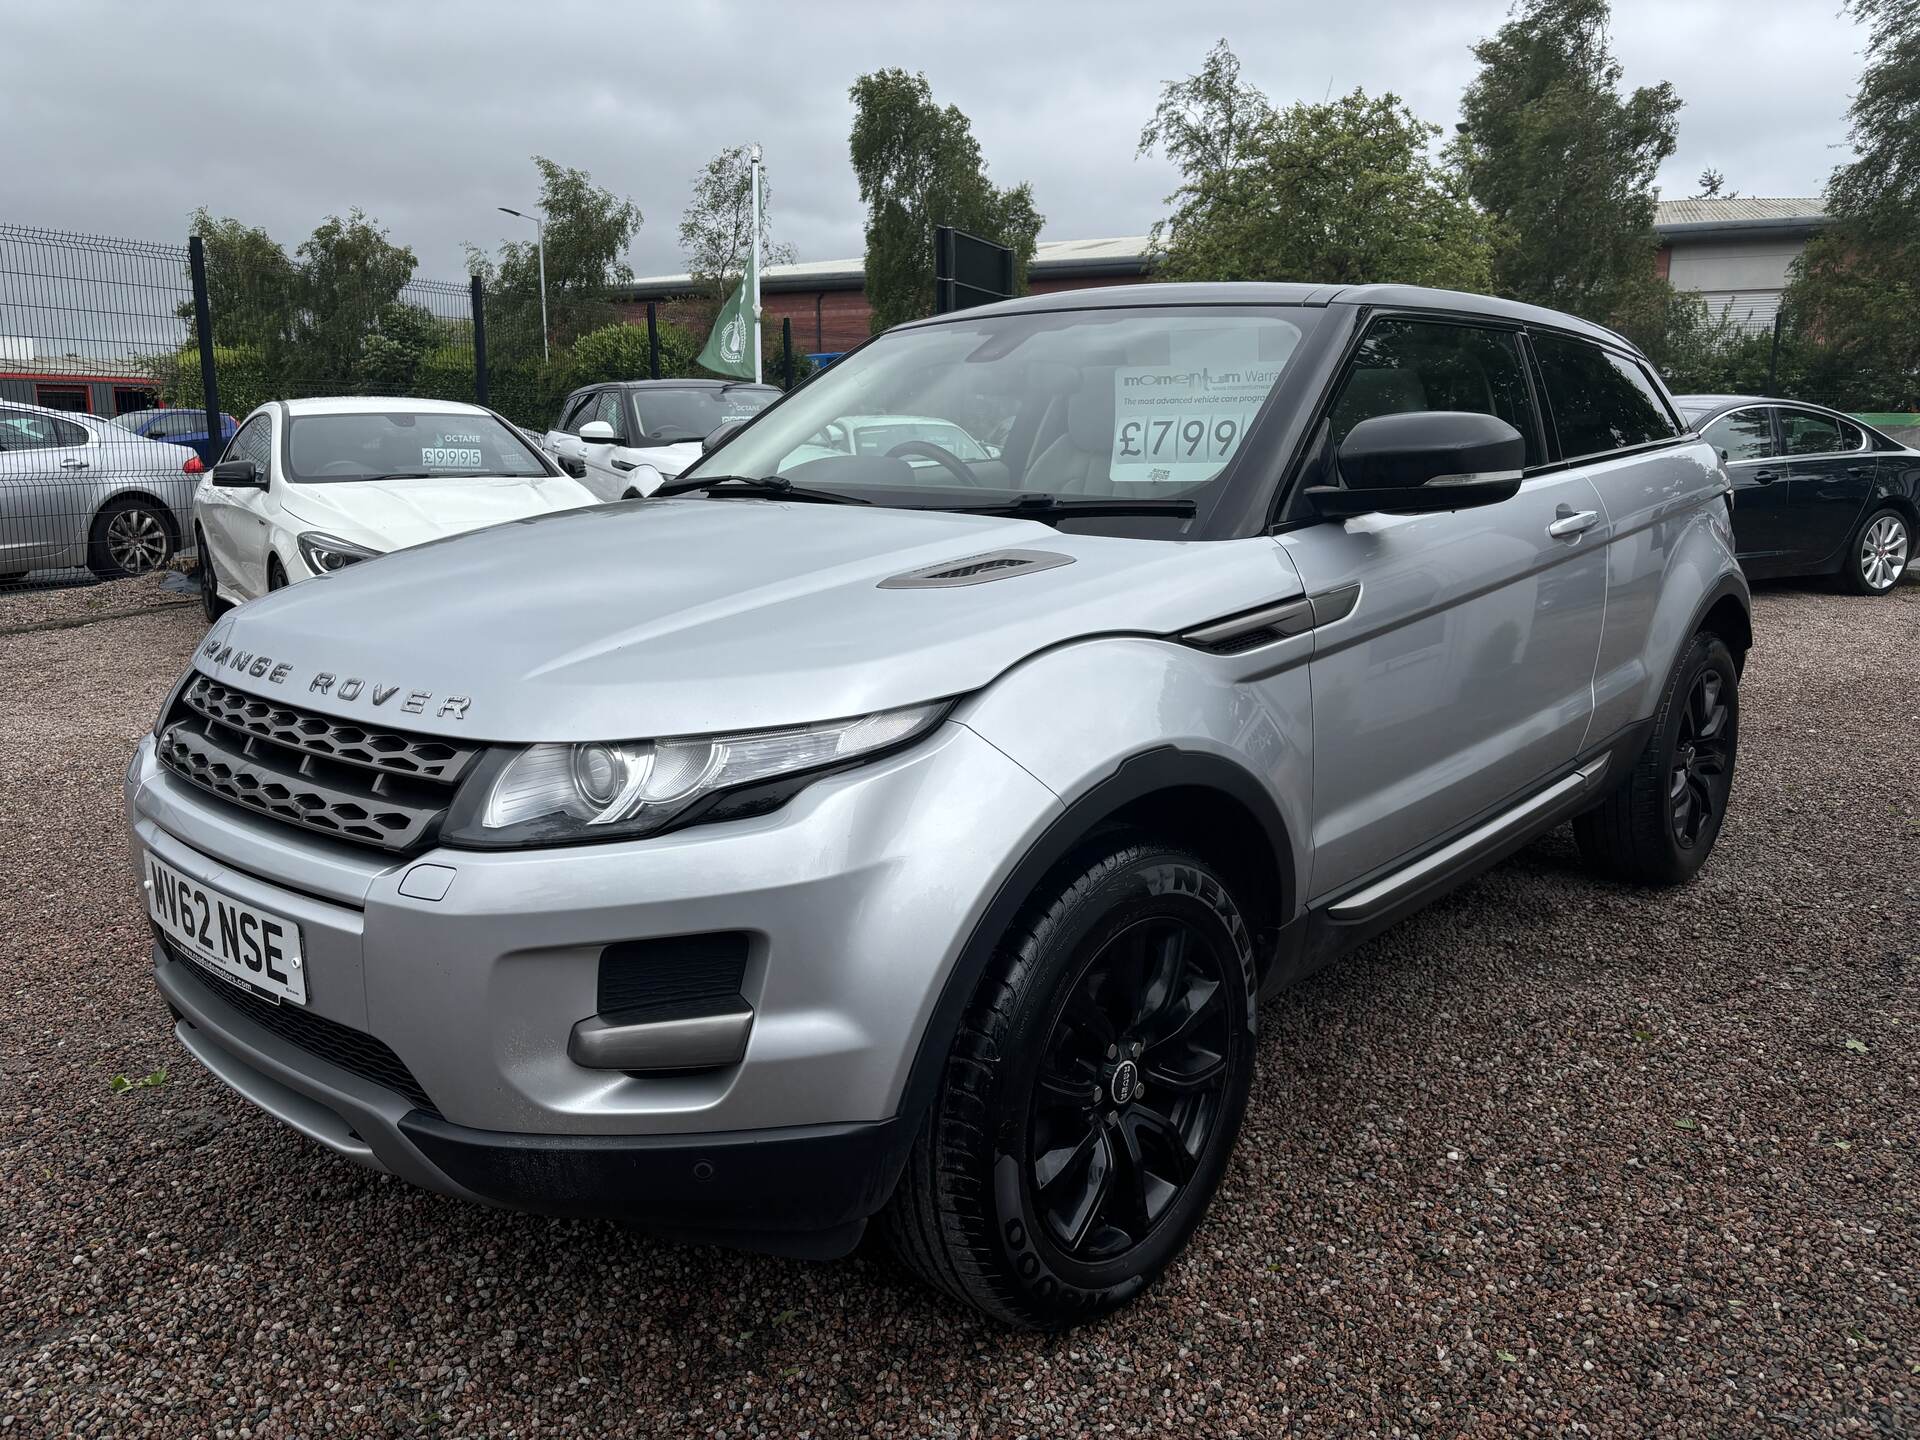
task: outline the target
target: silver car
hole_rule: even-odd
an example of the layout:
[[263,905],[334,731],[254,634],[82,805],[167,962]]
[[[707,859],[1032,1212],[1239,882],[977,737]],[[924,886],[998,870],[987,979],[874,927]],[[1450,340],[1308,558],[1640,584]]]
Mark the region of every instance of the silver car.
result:
[[163,566],[191,533],[192,498],[204,466],[192,450],[135,435],[100,417],[14,403],[0,403],[0,583],[22,579],[30,571],[87,567],[103,579],[143,574]]
[[[846,1253],[875,1218],[926,1280],[1007,1323],[1056,1327],[1125,1302],[1181,1252],[1214,1197],[1251,1091],[1258,1001],[1568,819],[1593,867],[1644,885],[1682,884],[1708,859],[1730,797],[1750,605],[1731,545],[1725,470],[1626,341],[1564,315],[1494,300],[1400,287],[1141,286],[1037,296],[890,330],[754,418],[646,502],[543,516],[372,560],[245,606],[213,628],[128,767],[125,801],[157,979],[184,1047],[237,1092],[339,1155],[453,1195],[545,1212],[633,1216],[669,1233],[818,1257]],[[967,455],[922,437],[866,453],[819,454],[822,429],[873,414],[939,417],[976,438]]]

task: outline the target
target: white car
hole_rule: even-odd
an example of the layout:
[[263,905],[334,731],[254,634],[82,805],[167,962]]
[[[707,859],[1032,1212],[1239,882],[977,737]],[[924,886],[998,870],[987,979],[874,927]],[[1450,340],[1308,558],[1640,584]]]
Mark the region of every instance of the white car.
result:
[[594,494],[559,470],[511,424],[483,407],[463,403],[405,398],[303,398],[265,403],[247,417],[195,494],[192,515],[201,556],[201,595],[210,621],[235,602],[387,552],[499,523],[592,505]]
[[783,468],[789,470],[802,463],[851,456],[886,456],[903,459],[915,470],[929,469],[955,459],[973,466],[998,460],[999,449],[983,444],[959,425],[941,418],[915,415],[872,414],[847,416],[830,423],[789,455]]
[[674,479],[702,455],[702,442],[719,427],[751,419],[783,393],[771,385],[694,378],[603,383],[570,393],[553,428],[546,432],[541,445],[568,473],[580,479],[600,500],[613,501],[648,495],[664,480]]

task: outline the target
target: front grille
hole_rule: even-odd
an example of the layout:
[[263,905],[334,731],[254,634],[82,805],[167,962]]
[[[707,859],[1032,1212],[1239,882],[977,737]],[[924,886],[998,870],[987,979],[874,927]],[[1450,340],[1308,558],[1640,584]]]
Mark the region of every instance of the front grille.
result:
[[162,729],[157,748],[159,761],[182,778],[240,807],[337,838],[401,853],[412,853],[433,842],[460,779],[480,755],[480,746],[357,725],[248,694],[199,675],[183,691]]
[[162,936],[161,946],[179,975],[209,999],[221,1003],[286,1042],[360,1078],[404,1096],[416,1107],[437,1116],[441,1114],[401,1058],[379,1039],[295,1005],[273,1003],[240,986],[212,977]]

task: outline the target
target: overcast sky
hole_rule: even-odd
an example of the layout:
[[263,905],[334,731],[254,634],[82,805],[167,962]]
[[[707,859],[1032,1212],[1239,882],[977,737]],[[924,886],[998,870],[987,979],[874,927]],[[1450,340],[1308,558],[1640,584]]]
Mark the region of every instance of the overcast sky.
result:
[[[493,207],[532,208],[535,153],[578,168],[639,203],[647,219],[629,258],[639,276],[682,270],[677,224],[693,176],[719,147],[756,138],[766,147],[776,234],[806,260],[858,255],[863,217],[847,158],[848,86],[859,73],[892,64],[927,73],[937,99],[969,114],[996,182],[1031,181],[1049,240],[1140,234],[1159,216],[1173,177],[1163,160],[1133,155],[1161,83],[1193,72],[1217,37],[1230,40],[1251,79],[1279,103],[1363,89],[1398,93],[1426,118],[1451,127],[1473,65],[1468,46],[1503,22],[1507,0],[1363,0],[1225,4],[1194,0],[967,0],[963,3],[567,3],[225,3],[161,6],[72,0],[11,10],[0,115],[9,154],[0,220],[147,239],[178,240],[195,205],[261,225],[290,248],[328,214],[360,206],[419,254],[421,276],[459,278],[464,240],[490,248],[520,225]],[[1859,69],[1862,34],[1832,0],[1615,0],[1613,38],[1628,86],[1673,80],[1684,100],[1677,153],[1659,177],[1666,198],[1689,196],[1702,167],[1717,167],[1743,195],[1814,195],[1845,152],[1845,108]]]

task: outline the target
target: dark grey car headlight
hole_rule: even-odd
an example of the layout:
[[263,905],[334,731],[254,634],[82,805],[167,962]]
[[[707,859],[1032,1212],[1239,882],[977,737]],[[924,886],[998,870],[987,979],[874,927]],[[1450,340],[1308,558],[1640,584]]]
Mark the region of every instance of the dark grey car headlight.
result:
[[651,834],[697,815],[717,819],[766,811],[824,773],[895,750],[929,732],[945,715],[949,702],[941,701],[841,720],[782,729],[651,740],[542,744],[497,752],[469,778],[440,837],[449,845],[488,848],[576,843]]

